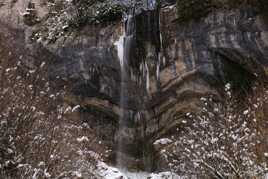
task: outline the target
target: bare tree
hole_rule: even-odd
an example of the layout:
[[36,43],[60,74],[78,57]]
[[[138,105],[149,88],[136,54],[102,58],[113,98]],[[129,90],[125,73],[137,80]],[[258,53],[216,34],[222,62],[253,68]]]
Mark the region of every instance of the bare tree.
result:
[[71,106],[63,102],[63,98],[66,92],[66,89],[58,90],[55,89],[49,79],[46,72],[48,71],[46,63],[43,62],[30,69],[22,65],[22,62],[14,57],[10,57],[0,63],[0,145],[0,176],[6,178],[57,178],[69,176],[70,177],[92,177],[96,161],[100,156],[92,151],[92,146],[96,146],[96,137],[87,125],[70,117],[77,110],[79,110],[79,106]]
[[196,114],[187,113],[183,122],[182,130],[178,130],[178,135],[174,137],[174,143],[167,147],[163,154],[170,163],[170,165],[174,171],[180,174],[198,176],[198,178],[217,178],[221,179],[230,178],[244,179],[263,175],[267,170],[267,164],[265,160],[260,160],[260,155],[264,157],[268,155],[264,150],[259,150],[264,143],[267,136],[263,131],[267,131],[267,122],[259,115],[261,110],[263,110],[264,103],[268,98],[267,91],[263,90],[262,91],[255,89],[256,94],[243,100],[246,105],[241,105],[231,93],[231,87],[229,83],[225,87],[226,97],[224,102],[215,101],[212,96],[200,98],[204,107],[200,113]]

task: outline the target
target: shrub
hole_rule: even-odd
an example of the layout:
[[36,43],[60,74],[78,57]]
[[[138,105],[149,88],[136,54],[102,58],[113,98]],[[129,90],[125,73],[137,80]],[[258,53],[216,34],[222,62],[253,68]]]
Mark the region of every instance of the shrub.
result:
[[25,49],[18,45],[19,42],[14,43],[15,34],[7,32],[4,36],[0,32],[0,44],[1,48],[0,53],[1,58],[0,65],[0,178],[41,178],[61,178],[66,177],[73,178],[77,175],[86,178],[92,178],[93,173],[95,166],[95,161],[92,155],[93,154],[92,147],[97,146],[95,136],[89,126],[83,125],[83,121],[75,120],[70,115],[78,109],[63,102],[63,97],[66,93],[66,89],[59,90],[55,88],[54,84],[50,79],[47,72],[49,68],[48,62],[39,62],[36,60],[30,67],[26,65],[26,59],[29,63],[29,54]]
[[257,177],[263,175],[267,172],[267,164],[265,159],[260,159],[268,155],[266,149],[267,142],[266,141],[267,136],[266,131],[267,127],[265,117],[259,113],[264,110],[264,106],[268,97],[266,88],[258,87],[254,88],[254,95],[249,95],[245,106],[237,102],[236,97],[232,96],[231,90],[231,85],[227,84],[225,88],[226,94],[226,101],[222,102],[215,101],[212,97],[202,97],[203,109],[197,114],[187,113],[183,122],[182,127],[178,135],[173,137],[174,143],[170,145],[168,149],[163,152],[164,156],[168,159],[173,170],[181,175],[195,175],[199,178],[216,178],[220,179],[229,178],[235,178],[240,179]]
[[74,3],[75,9],[71,14],[71,20],[69,21],[70,25],[78,27],[83,25],[86,24],[96,24],[114,21],[122,17],[122,12],[123,14],[124,8],[119,4],[115,3],[112,1],[97,2],[82,0],[81,0]]

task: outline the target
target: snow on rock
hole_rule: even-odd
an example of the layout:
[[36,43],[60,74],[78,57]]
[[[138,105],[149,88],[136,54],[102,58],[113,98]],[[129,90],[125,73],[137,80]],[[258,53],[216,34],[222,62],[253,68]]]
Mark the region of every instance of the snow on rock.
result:
[[158,150],[169,144],[173,142],[171,139],[167,138],[161,138],[163,139],[159,139],[157,140],[153,143],[156,150]]
[[97,172],[100,177],[104,179],[185,179],[171,172],[163,172],[156,174],[152,173],[140,172],[130,172],[126,170],[123,169],[121,170],[117,168],[108,166],[108,165],[103,162],[101,162],[99,161],[97,165]]
[[162,148],[164,146],[169,144],[173,142],[171,139],[167,138],[161,138],[163,139],[159,139],[157,140],[153,143],[154,147],[158,150]]
[[149,178],[149,174],[145,172],[135,172],[137,173],[133,172],[125,172],[127,173],[123,173],[130,179],[145,179]]
[[135,173],[133,172],[124,171],[123,173],[127,176],[128,179],[184,179],[184,178],[177,175],[171,172],[163,172],[155,174],[154,173],[138,172]]
[[112,167],[109,166],[103,162],[98,162],[97,166],[98,170],[97,173],[104,179],[128,179],[124,174],[119,171],[119,169]]
[[74,171],[73,173],[72,171],[72,175],[75,177],[82,178],[82,173],[78,171]]
[[245,115],[247,115],[249,112],[249,110],[246,110],[242,113]]
[[75,105],[77,106],[73,107],[71,111],[73,112],[80,108],[80,105]]
[[268,174],[265,174],[264,178],[265,177],[264,179],[268,179]]
[[84,136],[83,136],[79,138],[77,138],[78,143],[79,142],[81,142],[85,141],[85,142],[89,141],[88,137]]
[[157,145],[165,145],[169,144],[173,142],[171,139],[167,138],[163,138],[158,140],[157,140],[152,144]]
[[163,172],[161,173],[156,174],[152,174],[148,177],[151,179],[184,179],[186,178],[177,175],[171,172]]

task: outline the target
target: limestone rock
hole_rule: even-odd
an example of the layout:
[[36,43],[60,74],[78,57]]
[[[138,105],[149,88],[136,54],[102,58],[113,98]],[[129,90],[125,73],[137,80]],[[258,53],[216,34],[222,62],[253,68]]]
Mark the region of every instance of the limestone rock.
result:
[[[120,64],[115,43],[124,32],[124,21],[115,21],[111,23],[98,25],[89,25],[64,33],[53,41],[30,41],[31,34],[25,34],[23,30],[15,32],[10,35],[13,39],[9,41],[14,49],[14,53],[22,54],[15,49],[20,47],[31,52],[34,56],[29,55],[23,58],[28,67],[38,62],[46,60],[50,64],[49,75],[52,81],[56,82],[56,87],[61,88],[65,86],[68,90],[68,94],[64,100],[68,104],[81,106],[76,117],[85,122],[97,133],[107,146],[116,149],[118,138],[122,138],[131,147],[135,146],[129,155],[124,157],[133,165],[137,161],[145,160],[149,163],[153,161],[157,163],[158,154],[153,147],[153,141],[171,135],[181,123],[186,113],[200,110],[200,97],[210,95],[220,98],[221,90],[226,82],[232,82],[238,89],[242,84],[245,88],[256,79],[266,81],[268,59],[268,24],[267,17],[259,14],[252,8],[246,8],[227,10],[218,10],[199,20],[184,24],[176,22],[177,16],[176,7],[167,1],[166,6],[156,10],[141,10],[134,16],[136,24],[133,47],[133,54],[128,65],[129,80],[124,82],[127,86],[125,94],[128,96],[125,107],[126,127],[123,132],[118,130],[118,122],[122,113],[120,107],[120,92],[121,77]],[[21,17],[18,11],[23,11],[26,4],[19,0],[10,10],[15,12],[11,15],[9,10],[3,10],[7,4],[0,7],[0,20],[5,22],[0,24],[0,36],[15,28],[26,29],[21,23]],[[36,1],[38,18],[44,16],[48,10]],[[36,28],[28,27],[26,33],[35,32]],[[10,17],[11,21],[6,21],[5,17]],[[111,156],[110,160],[115,162],[115,158]],[[152,168],[156,168],[156,164],[152,164]],[[15,19],[20,19],[18,23]],[[6,23],[11,27],[6,27]]]

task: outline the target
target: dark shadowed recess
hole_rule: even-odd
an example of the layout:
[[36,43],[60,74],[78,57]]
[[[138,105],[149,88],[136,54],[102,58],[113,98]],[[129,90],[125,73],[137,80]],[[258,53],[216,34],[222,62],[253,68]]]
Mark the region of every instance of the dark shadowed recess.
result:
[[239,52],[231,49],[213,49],[214,57],[214,65],[219,84],[223,85],[227,83],[230,83],[233,91],[235,95],[242,96],[252,92],[251,91],[253,86],[256,82],[263,83],[267,83],[267,78],[265,74],[265,70],[263,69],[263,65],[260,65],[259,59],[251,57],[246,57]]

